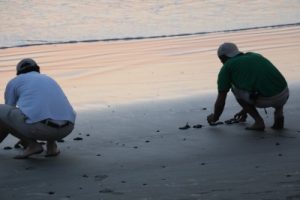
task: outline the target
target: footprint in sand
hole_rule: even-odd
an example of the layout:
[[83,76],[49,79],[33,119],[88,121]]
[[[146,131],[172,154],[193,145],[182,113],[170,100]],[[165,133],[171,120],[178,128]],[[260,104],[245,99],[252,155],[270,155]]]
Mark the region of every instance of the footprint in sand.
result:
[[95,178],[95,181],[102,181],[107,178],[108,178],[108,175],[97,175],[93,178]]
[[30,167],[25,167],[25,170],[34,170],[35,168],[36,167],[28,166]]
[[107,188],[104,189],[99,191],[99,193],[110,194],[118,195],[122,195],[124,193],[119,192],[115,192],[114,190]]

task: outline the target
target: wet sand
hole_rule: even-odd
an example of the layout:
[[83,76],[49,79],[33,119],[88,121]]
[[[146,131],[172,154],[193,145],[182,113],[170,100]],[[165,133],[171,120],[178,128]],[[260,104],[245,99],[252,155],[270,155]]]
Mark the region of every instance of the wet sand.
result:
[[[0,146],[1,171],[0,176],[0,199],[28,199],[32,200],[39,199],[162,199],[166,200],[201,199],[300,199],[300,156],[299,95],[300,89],[298,80],[300,70],[299,61],[300,40],[299,27],[284,27],[275,29],[264,29],[173,38],[128,41],[70,44],[8,49],[0,50],[1,88],[2,93],[7,80],[14,76],[14,66],[21,57],[33,57],[40,63],[43,72],[52,76],[61,84],[78,113],[77,123],[74,132],[59,143],[61,154],[54,158],[45,158],[43,154],[34,156],[27,160],[15,160],[11,158],[20,151],[12,148],[17,139],[8,137]],[[250,119],[244,123],[211,127],[206,122],[206,116],[211,113],[216,95],[216,77],[220,64],[215,55],[218,44],[224,41],[234,41],[245,51],[256,51],[268,57],[283,73],[290,84],[291,96],[286,106],[286,129],[278,132],[268,128],[263,132],[248,131],[243,129],[254,121]],[[231,118],[240,108],[230,93],[221,121]],[[269,128],[272,124],[273,109],[269,108],[266,114],[260,110]],[[180,130],[188,123],[191,128]],[[201,123],[202,128],[192,128]]]

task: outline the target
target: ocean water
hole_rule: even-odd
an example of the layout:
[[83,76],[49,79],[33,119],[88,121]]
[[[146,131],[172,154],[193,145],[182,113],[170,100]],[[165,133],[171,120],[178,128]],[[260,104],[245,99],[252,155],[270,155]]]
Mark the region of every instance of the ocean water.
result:
[[150,37],[161,37],[188,34],[200,34],[219,31],[227,31],[232,30],[283,25],[300,23],[300,0],[230,0],[226,1],[222,0],[52,0],[0,0],[0,48],[39,44],[72,42],[101,40],[130,39]]

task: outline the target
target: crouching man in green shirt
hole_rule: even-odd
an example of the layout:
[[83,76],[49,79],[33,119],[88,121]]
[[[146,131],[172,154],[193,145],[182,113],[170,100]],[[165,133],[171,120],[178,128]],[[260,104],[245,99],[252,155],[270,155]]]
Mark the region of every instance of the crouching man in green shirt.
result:
[[255,107],[264,108],[271,107],[275,108],[273,129],[284,129],[284,121],[283,108],[289,97],[289,92],[286,80],[276,67],[268,60],[259,54],[251,52],[246,53],[240,52],[236,45],[232,43],[223,43],[218,50],[218,56],[223,65],[218,75],[218,94],[214,108],[214,113],[208,116],[207,120],[209,124],[213,124],[214,122],[218,121],[224,109],[227,93],[231,89],[239,104],[241,105],[242,109],[239,113],[235,114],[234,118],[239,121],[245,121],[248,113],[255,120],[254,124],[246,128],[249,130],[264,130],[265,126],[264,121]]

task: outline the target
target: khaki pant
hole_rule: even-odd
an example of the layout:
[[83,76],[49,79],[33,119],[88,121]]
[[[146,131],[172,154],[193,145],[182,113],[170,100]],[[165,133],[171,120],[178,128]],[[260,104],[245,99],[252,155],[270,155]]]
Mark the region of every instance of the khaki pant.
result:
[[31,124],[26,123],[25,121],[26,117],[21,111],[21,110],[15,107],[7,105],[0,104],[0,126],[5,128],[9,130],[8,131],[14,135],[18,136],[19,135],[28,138],[36,140],[46,140],[44,141],[52,140],[52,141],[61,139],[65,137],[71,133],[74,128],[74,124],[70,123],[66,126],[61,128],[55,128],[39,122]]
[[289,97],[289,90],[287,86],[281,93],[271,97],[263,97],[258,95],[257,98],[253,99],[251,97],[251,93],[247,91],[241,90],[235,87],[232,87],[232,91],[235,96],[237,99],[241,99],[245,101],[250,104],[260,108],[275,107],[273,108],[283,106],[287,101]]

